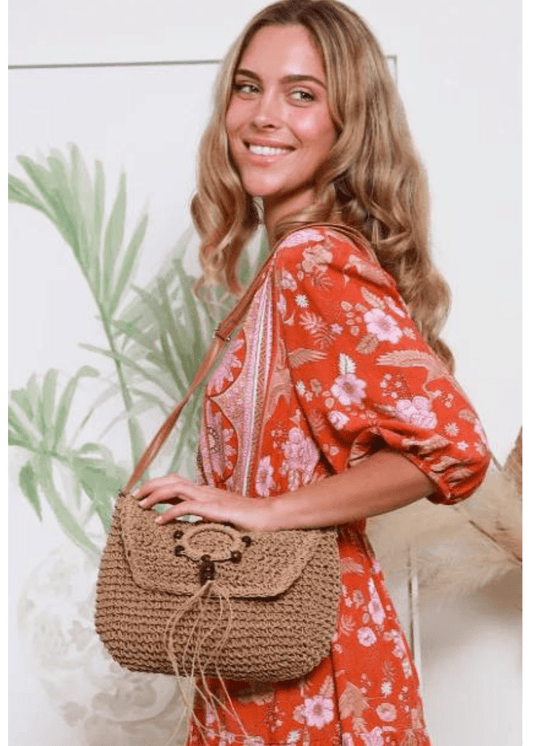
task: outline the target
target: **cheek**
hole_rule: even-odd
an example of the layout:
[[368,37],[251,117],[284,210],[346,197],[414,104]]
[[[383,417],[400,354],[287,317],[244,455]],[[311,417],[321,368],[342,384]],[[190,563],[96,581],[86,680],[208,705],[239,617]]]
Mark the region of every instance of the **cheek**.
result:
[[239,102],[234,99],[230,102],[226,115],[225,125],[226,123],[226,130],[229,135],[236,132],[242,124],[245,117],[245,113],[242,106]]
[[231,135],[235,128],[234,122],[234,118],[233,113],[230,106],[227,112],[225,120],[225,125],[228,136],[232,136]]
[[314,146],[328,153],[336,140],[336,133],[333,123],[329,117],[321,116],[320,117],[310,116],[309,118],[300,120],[298,127],[298,134],[302,141]]

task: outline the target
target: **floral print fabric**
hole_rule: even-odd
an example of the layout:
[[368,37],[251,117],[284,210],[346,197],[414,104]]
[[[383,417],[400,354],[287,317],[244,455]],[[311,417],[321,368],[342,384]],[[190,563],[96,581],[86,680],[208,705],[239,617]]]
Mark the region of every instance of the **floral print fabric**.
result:
[[[254,297],[244,323],[207,385],[199,450],[199,476],[202,481],[259,499],[289,491],[347,468],[384,446],[400,451],[430,477],[436,486],[430,500],[451,504],[468,496],[480,484],[490,459],[479,419],[449,372],[421,336],[392,279],[367,252],[328,226],[297,230],[281,241],[266,279]],[[261,685],[251,682],[226,682],[226,692],[215,682],[208,682],[222,704],[216,710],[198,705],[190,734],[189,745],[242,743],[248,746],[299,744],[303,746],[428,746],[415,668],[377,562],[365,534],[365,523],[362,519],[340,529],[339,540],[343,589],[331,655],[302,680]]]

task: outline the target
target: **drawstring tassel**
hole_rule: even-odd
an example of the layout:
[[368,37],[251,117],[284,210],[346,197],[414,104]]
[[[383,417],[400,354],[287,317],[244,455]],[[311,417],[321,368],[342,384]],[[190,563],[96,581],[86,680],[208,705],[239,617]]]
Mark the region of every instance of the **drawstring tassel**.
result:
[[[231,633],[233,622],[232,606],[227,591],[221,591],[214,580],[207,580],[194,595],[189,598],[168,620],[165,631],[165,646],[174,671],[186,706],[184,712],[190,711],[194,722],[206,743],[206,736],[212,730],[201,723],[195,714],[193,704],[181,685],[181,676],[175,649],[175,633],[183,617],[193,609],[197,610],[195,621],[181,656],[182,670],[189,668],[192,677],[200,680],[194,686],[194,694],[202,699],[205,710],[214,716],[218,732],[221,732],[221,723],[218,711],[222,711],[236,719],[244,737],[248,735],[235,709],[223,679],[218,669],[217,659]],[[202,632],[202,623],[206,616],[207,607],[211,599],[216,599],[220,605],[218,617],[211,627]],[[216,670],[216,678],[230,706],[229,707],[210,689],[205,672],[210,667]],[[207,659],[202,652],[210,647],[205,645],[209,638],[224,625],[223,635]],[[173,737],[184,721],[182,717],[172,736]]]

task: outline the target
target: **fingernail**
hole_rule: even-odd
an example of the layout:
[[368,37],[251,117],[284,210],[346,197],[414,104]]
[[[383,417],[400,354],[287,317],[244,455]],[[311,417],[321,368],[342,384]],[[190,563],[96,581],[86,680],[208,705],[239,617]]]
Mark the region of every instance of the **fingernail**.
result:
[[147,505],[148,501],[147,497],[139,502],[139,504],[141,507],[145,507]]
[[155,520],[155,522],[159,524],[162,523],[162,517],[157,517]]

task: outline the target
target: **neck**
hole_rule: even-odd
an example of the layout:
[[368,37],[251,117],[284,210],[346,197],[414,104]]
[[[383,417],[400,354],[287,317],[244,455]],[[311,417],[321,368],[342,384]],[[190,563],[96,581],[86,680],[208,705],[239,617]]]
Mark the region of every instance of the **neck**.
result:
[[282,201],[268,198],[263,199],[263,215],[269,246],[273,247],[275,242],[274,237],[275,226],[288,216],[300,211],[312,204],[313,198],[313,194],[312,189],[292,195]]

